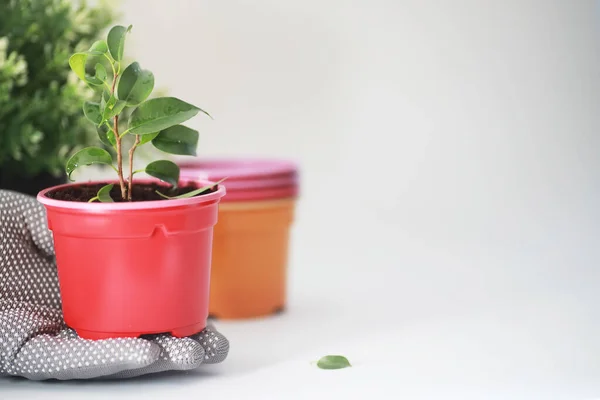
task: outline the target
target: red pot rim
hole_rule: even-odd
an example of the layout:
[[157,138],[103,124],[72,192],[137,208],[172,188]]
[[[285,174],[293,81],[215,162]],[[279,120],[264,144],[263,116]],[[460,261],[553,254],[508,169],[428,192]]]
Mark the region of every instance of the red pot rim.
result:
[[[209,194],[183,199],[148,201],[108,203],[95,202],[91,203],[60,200],[52,199],[46,196],[47,192],[67,187],[111,183],[119,185],[119,180],[98,180],[93,181],[70,183],[54,186],[40,191],[37,196],[37,200],[45,206],[74,210],[97,211],[113,211],[136,210],[161,209],[183,206],[193,205],[218,201],[225,195],[226,190],[223,184],[220,184],[217,191]],[[180,185],[192,183],[197,184],[198,188],[211,185],[216,182],[206,180],[192,179],[180,179]],[[156,183],[158,180],[150,179],[134,180],[134,183]]]

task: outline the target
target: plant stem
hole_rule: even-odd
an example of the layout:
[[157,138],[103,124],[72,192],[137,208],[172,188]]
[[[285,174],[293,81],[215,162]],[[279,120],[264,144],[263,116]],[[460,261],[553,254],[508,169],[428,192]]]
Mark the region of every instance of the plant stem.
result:
[[123,174],[123,161],[122,152],[121,139],[118,135],[118,116],[115,116],[114,119],[115,129],[115,133],[117,149],[117,163],[118,171],[117,169],[121,191],[121,196],[123,200],[127,200],[127,190],[124,179]]
[[[117,170],[121,191],[121,196],[123,200],[127,200],[127,190],[123,176],[123,165],[121,139],[118,132],[118,115],[114,115],[114,133],[116,142],[117,160]],[[117,80],[119,74],[115,73],[112,84],[111,92],[111,96],[114,96],[115,87]]]
[[133,173],[133,159],[134,153],[137,147],[141,140],[140,135],[136,135],[135,143],[133,145],[130,149],[129,152],[129,179],[128,184],[129,182],[128,193],[128,201],[132,201],[132,195]]
[[105,58],[107,58],[112,69],[114,75],[117,75],[117,73],[114,67],[113,62],[110,56],[106,53],[104,53]]

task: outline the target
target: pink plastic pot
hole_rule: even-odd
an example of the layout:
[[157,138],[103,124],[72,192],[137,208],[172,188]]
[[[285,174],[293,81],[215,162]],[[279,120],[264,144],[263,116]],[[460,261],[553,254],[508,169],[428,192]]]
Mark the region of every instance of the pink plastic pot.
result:
[[210,315],[223,319],[241,319],[265,316],[284,309],[286,305],[286,283],[291,224],[294,218],[296,201],[298,194],[298,175],[296,165],[286,161],[265,159],[255,160],[226,160],[220,159],[180,164],[182,176],[194,179],[205,179],[216,181],[226,177],[223,184],[227,189],[227,195],[223,198],[219,213],[219,224],[215,228],[210,298]]
[[221,200],[225,202],[258,201],[284,199],[295,199],[299,193],[299,183],[298,168],[294,163],[284,160],[262,159],[206,159],[202,161],[180,163],[181,176],[190,179],[205,179],[209,181],[217,181],[226,178],[223,184],[227,189],[227,195]]
[[[213,233],[218,214],[218,203],[225,193],[224,186],[212,193],[187,199],[118,203],[89,203],[54,200],[46,196],[48,192],[68,186],[87,184],[78,183],[53,187],[40,192],[36,198],[46,207],[49,227],[53,234],[65,322],[83,338],[94,339],[117,337],[135,337],[146,334],[169,333],[177,337],[185,337],[200,332],[207,324]],[[193,183],[199,187],[211,184],[205,181]]]

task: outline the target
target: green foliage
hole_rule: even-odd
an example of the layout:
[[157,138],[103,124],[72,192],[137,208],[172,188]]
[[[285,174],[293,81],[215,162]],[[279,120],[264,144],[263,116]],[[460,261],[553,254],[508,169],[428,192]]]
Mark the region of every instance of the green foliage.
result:
[[165,152],[173,154],[196,156],[199,135],[197,131],[182,125],[176,125],[159,132],[152,140],[152,144],[157,148]]
[[111,203],[115,201],[111,198],[110,193],[114,185],[115,184],[108,184],[99,189],[97,196],[89,200],[89,202],[98,201],[107,203]]
[[84,114],[88,120],[95,124],[96,126],[100,126],[103,120],[102,114],[100,110],[100,104],[88,101],[84,102],[83,110]]
[[150,163],[146,166],[145,171],[148,175],[152,176],[166,182],[170,183],[173,187],[177,187],[179,179],[180,172],[179,168],[176,164],[171,161],[167,160],[159,160]]
[[127,28],[120,26],[116,26],[111,29],[108,34],[107,42],[109,51],[112,57],[116,61],[122,61],[124,52],[124,47],[126,35],[131,29],[132,27],[131,25]]
[[108,123],[100,126],[97,129],[97,133],[99,138],[104,145],[108,147],[113,147],[111,148],[116,149],[116,140],[112,131],[112,124]]
[[80,150],[70,157],[66,164],[66,172],[69,178],[75,169],[81,166],[88,166],[94,164],[103,164],[111,166],[113,162],[112,157],[106,150],[98,147],[87,147]]
[[[92,99],[93,91],[89,86],[79,81],[67,66],[68,57],[75,52],[85,51],[95,46],[95,51],[102,50],[104,44],[96,42],[101,34],[115,20],[114,7],[105,1],[95,1],[96,6],[90,6],[84,1],[73,2],[68,0],[0,0],[0,169],[19,175],[24,179],[46,172],[58,176],[64,173],[64,164],[70,154],[97,141],[96,128],[87,122],[82,112],[82,103]],[[100,80],[101,71],[95,76]]]
[[200,110],[199,108],[173,97],[162,97],[160,98],[152,99],[140,105],[133,111],[129,120],[129,125],[128,133],[143,135],[167,129],[175,125],[182,123],[196,115]]
[[[69,58],[69,64],[72,70],[83,83],[94,89],[98,101],[83,101],[83,113],[96,130],[101,143],[110,148],[114,148],[117,154],[117,166],[112,166],[113,160],[108,151],[94,147],[89,147],[75,153],[67,162],[66,171],[69,177],[74,170],[81,166],[101,163],[110,165],[117,171],[122,200],[132,201],[133,176],[137,171],[133,171],[133,158],[136,148],[151,142],[157,149],[170,154],[195,155],[198,141],[198,132],[180,124],[192,118],[200,112],[210,116],[207,112],[191,104],[174,97],[160,97],[147,100],[154,88],[154,75],[150,71],[142,69],[138,62],[134,62],[123,68],[124,50],[127,36],[132,28],[118,25],[111,28],[108,33],[106,42],[98,41],[92,44],[88,50],[75,53]],[[159,160],[149,163],[143,171],[147,174],[168,183],[173,187],[177,187],[180,175],[179,167],[170,160]],[[125,177],[123,161],[125,154],[123,138],[131,135],[136,139],[128,151],[129,165],[129,177]],[[108,201],[110,190],[104,187],[95,199],[102,201]],[[129,115],[126,130],[120,129],[125,115]],[[91,76],[91,65],[95,65]]]
[[146,70],[142,70],[137,62],[134,62],[125,69],[118,82],[118,91],[117,93],[120,100],[126,101],[127,105],[132,106],[138,105],[147,99],[154,87],[154,77],[151,71]]

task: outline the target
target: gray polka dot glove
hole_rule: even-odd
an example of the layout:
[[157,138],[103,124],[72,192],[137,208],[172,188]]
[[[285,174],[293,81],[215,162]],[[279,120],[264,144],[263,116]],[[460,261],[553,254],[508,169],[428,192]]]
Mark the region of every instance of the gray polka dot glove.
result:
[[67,327],[62,318],[60,293],[53,250],[52,236],[46,225],[45,209],[32,197],[9,191],[0,190],[0,375],[20,376],[35,380],[58,379],[126,378],[169,370],[190,370],[202,364],[221,363],[227,356],[230,347],[227,339],[210,326],[200,333],[189,338],[175,338],[169,335],[158,335],[142,338],[127,338],[92,341],[79,338],[75,332]]

